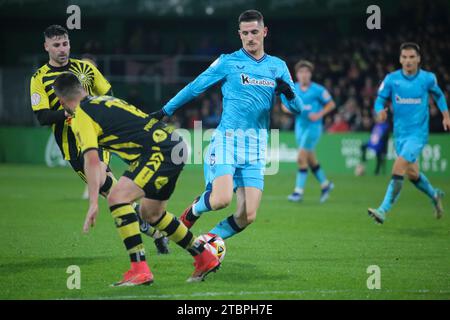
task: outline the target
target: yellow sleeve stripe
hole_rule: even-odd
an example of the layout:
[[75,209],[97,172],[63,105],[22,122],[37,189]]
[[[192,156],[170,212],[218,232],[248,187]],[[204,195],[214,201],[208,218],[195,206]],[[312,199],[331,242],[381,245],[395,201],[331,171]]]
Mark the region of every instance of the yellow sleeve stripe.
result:
[[142,146],[142,145],[131,142],[124,142],[126,143],[121,143],[109,145],[109,147],[113,149],[117,149],[132,148],[141,148]]
[[98,141],[102,144],[105,143],[118,139],[118,137],[114,135],[110,135],[106,137],[105,137]]

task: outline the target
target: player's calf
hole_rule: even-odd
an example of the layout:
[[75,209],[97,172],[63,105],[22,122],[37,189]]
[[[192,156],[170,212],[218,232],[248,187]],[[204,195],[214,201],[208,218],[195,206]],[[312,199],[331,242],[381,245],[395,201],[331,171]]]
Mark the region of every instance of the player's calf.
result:
[[193,274],[188,282],[203,280],[209,273],[217,270],[220,264],[218,258],[204,248],[204,243],[196,242],[194,236],[191,231],[173,215],[165,211],[159,218],[158,220],[152,223],[152,226],[167,235],[169,239],[176,243],[182,248],[186,250],[193,256],[195,269]]

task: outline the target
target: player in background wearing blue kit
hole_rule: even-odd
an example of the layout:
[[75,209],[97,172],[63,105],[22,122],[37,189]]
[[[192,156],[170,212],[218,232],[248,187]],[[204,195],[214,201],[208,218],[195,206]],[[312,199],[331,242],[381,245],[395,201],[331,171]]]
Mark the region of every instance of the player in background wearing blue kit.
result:
[[390,126],[388,121],[381,122],[377,120],[376,123],[372,129],[369,141],[365,143],[361,146],[361,161],[355,168],[355,175],[360,176],[364,175],[365,171],[365,167],[367,160],[367,150],[370,149],[375,152],[376,158],[376,166],[374,174],[379,176],[382,166],[383,168],[383,174],[385,171],[385,162],[388,150],[388,146]]
[[299,149],[298,158],[298,162],[299,168],[297,174],[294,192],[288,196],[288,201],[298,202],[302,201],[309,167],[320,184],[321,190],[320,203],[324,203],[328,198],[331,191],[334,187],[334,184],[328,180],[316,157],[315,150],[316,146],[320,139],[323,129],[322,121],[323,117],[335,109],[336,105],[328,91],[323,86],[311,81],[314,68],[314,66],[310,61],[302,60],[295,65],[295,70],[297,81],[295,84],[295,92],[302,100],[304,105],[302,109],[302,113],[296,116],[295,125],[295,131],[297,143]]
[[237,194],[237,211],[214,227],[210,232],[225,239],[230,237],[241,231],[255,220],[262,195],[264,183],[265,154],[266,150],[270,117],[270,112],[274,104],[275,96],[280,95],[282,101],[292,113],[301,112],[302,102],[294,92],[294,84],[286,64],[282,59],[264,53],[264,40],[268,31],[264,23],[262,14],[255,10],[247,10],[240,15],[238,20],[240,37],[243,48],[230,54],[223,54],[205,71],[183,89],[159,111],[151,116],[160,118],[166,115],[170,116],[179,108],[215,84],[220,82],[223,96],[223,111],[221,121],[211,140],[205,164],[205,174],[206,190],[185,211],[179,219],[190,229],[197,219],[205,212],[219,210],[228,206],[232,200],[233,190]]
[[369,208],[367,213],[379,223],[384,223],[386,215],[398,198],[402,187],[405,174],[416,187],[430,198],[433,205],[436,218],[441,218],[443,213],[442,201],[443,191],[433,187],[425,175],[419,171],[418,158],[428,139],[429,127],[429,94],[430,92],[443,116],[443,126],[446,131],[450,131],[450,118],[444,94],[437,84],[436,76],[432,73],[419,68],[421,59],[420,48],[416,43],[403,43],[400,48],[400,63],[403,68],[387,75],[379,88],[378,95],[375,105],[375,109],[380,121],[385,121],[387,117],[385,106],[386,100],[391,100],[393,116],[393,131],[395,143],[395,149],[398,156],[393,165],[391,180],[389,184],[382,204],[376,209]]

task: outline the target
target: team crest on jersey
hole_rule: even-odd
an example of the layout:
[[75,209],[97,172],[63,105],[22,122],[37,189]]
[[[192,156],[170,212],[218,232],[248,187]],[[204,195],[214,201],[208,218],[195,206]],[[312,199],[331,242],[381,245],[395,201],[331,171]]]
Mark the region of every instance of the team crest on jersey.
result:
[[211,166],[215,164],[216,160],[215,154],[211,154],[210,157],[210,164]]
[[76,75],[79,80],[85,89],[90,93],[90,88],[92,88],[94,83],[94,73],[92,69],[86,64],[71,64],[70,71],[75,75]]
[[272,77],[276,78],[275,77],[277,72],[277,69],[275,68],[269,68],[270,73],[271,71]]
[[245,74],[241,74],[241,81],[242,85],[249,85],[260,86],[271,87],[275,87],[275,82],[271,80],[262,79],[258,79],[252,78],[249,76]]

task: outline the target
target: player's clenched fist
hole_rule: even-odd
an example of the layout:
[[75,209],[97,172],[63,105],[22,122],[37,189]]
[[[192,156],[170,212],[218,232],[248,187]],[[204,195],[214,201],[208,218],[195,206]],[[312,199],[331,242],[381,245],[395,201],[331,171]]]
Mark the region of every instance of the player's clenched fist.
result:
[[277,87],[276,85],[275,91],[276,95],[284,94],[287,99],[290,100],[294,99],[295,95],[291,88],[289,84],[287,83],[282,79],[281,78],[277,78],[276,81]]

